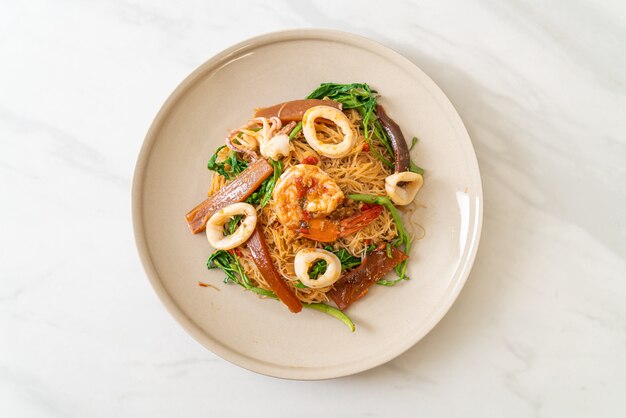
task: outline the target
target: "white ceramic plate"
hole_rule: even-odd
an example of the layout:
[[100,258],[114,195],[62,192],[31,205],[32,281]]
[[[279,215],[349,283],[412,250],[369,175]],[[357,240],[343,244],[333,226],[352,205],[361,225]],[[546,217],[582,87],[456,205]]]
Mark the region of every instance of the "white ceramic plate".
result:
[[[352,374],[383,364],[411,347],[433,328],[454,302],[469,274],[476,253],[482,222],[482,193],[479,171],[472,144],[460,117],[442,91],[420,69],[399,54],[375,42],[352,34],[325,30],[300,30],[268,34],[240,43],[211,58],[188,77],[169,97],[151,126],[138,159],[133,186],[133,221],[139,254],[152,285],[169,311],[196,340],[224,359],[255,372],[291,379],[324,379]],[[417,212],[416,219],[427,230],[424,238],[413,245],[408,273],[413,279],[391,288],[375,285],[367,295],[347,311],[357,326],[353,334],[342,323],[320,312],[305,310],[295,316],[275,300],[263,300],[237,286],[224,284],[222,271],[206,269],[205,262],[211,251],[204,234],[191,235],[184,220],[185,213],[206,197],[211,172],[206,169],[207,159],[223,141],[227,131],[244,123],[254,108],[305,97],[322,82],[367,82],[382,95],[380,102],[401,127],[407,138],[417,135],[421,140],[411,154],[415,162],[426,169],[425,184],[417,199],[425,207]],[[199,280],[211,283],[220,290],[198,287]]]

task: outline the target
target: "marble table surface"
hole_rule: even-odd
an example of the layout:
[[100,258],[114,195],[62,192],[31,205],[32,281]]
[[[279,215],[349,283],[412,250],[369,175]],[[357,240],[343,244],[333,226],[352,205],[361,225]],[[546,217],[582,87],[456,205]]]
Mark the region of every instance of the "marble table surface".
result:
[[[35,0],[27,2],[1,2],[0,11],[0,407],[3,417],[84,417],[305,416],[623,417],[626,410],[626,2],[594,1],[407,1],[385,4],[378,1],[244,1],[236,2],[117,0],[96,2]],[[146,131],[164,100],[183,78],[212,55],[238,41],[266,32],[303,27],[335,28],[364,35],[396,49],[418,65],[438,83],[458,109],[474,142],[483,177],[485,200],[484,229],[476,263],[463,292],[449,313],[424,340],[388,364],[351,377],[319,382],[286,381],[258,375],[229,364],[198,345],[165,311],[146,279],[136,252],[131,226],[130,189],[135,161]]]

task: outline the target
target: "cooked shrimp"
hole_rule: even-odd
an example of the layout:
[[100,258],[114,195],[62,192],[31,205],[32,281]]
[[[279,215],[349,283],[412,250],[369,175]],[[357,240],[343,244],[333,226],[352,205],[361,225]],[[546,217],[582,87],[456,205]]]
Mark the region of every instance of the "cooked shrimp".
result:
[[272,206],[275,211],[279,221],[284,225],[292,229],[297,228],[302,222],[312,218],[324,217],[333,212],[342,201],[345,196],[335,181],[330,178],[326,173],[317,166],[305,164],[299,164],[292,167],[282,174],[274,189],[272,201]]
[[312,219],[306,222],[302,222],[297,230],[303,237],[316,241],[329,243],[350,235],[362,229],[375,220],[381,213],[383,208],[379,205],[375,205],[361,211],[360,213],[354,215],[340,220],[322,219]]

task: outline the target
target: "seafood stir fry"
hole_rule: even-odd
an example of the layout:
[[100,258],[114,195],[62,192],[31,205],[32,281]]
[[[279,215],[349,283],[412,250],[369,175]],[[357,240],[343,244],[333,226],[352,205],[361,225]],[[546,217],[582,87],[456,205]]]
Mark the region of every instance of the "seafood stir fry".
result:
[[[226,274],[225,282],[237,284],[261,296],[281,300],[294,314],[304,308],[318,310],[341,320],[354,331],[354,324],[344,311],[369,291],[374,284],[393,286],[408,279],[407,266],[412,238],[404,223],[400,208],[406,212],[414,210],[416,205],[411,205],[423,184],[423,170],[411,161],[410,151],[400,128],[377,101],[378,95],[366,84],[344,84],[324,83],[304,100],[296,100],[258,109],[248,121],[228,133],[223,144],[209,160],[208,167],[213,173],[208,197],[186,214],[187,225],[194,234],[204,231],[209,244],[214,250],[207,262],[208,269],[219,268]],[[386,278],[393,269],[397,278]]]

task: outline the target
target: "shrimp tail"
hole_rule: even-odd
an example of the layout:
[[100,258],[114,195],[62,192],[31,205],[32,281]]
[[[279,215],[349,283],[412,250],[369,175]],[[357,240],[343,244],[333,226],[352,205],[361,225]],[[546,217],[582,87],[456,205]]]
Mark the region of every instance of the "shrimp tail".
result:
[[379,205],[373,205],[357,214],[341,220],[339,222],[327,219],[312,219],[303,223],[297,231],[304,237],[315,241],[328,243],[333,242],[340,238],[348,236],[364,228],[375,220],[381,214],[383,207]]
[[364,228],[378,218],[384,208],[379,205],[374,205],[364,210],[360,213],[344,219],[340,221],[340,229],[339,238],[345,237],[354,233]]
[[305,222],[297,230],[303,237],[320,242],[328,243],[336,241],[340,237],[341,231],[339,224],[328,219],[312,219]]

